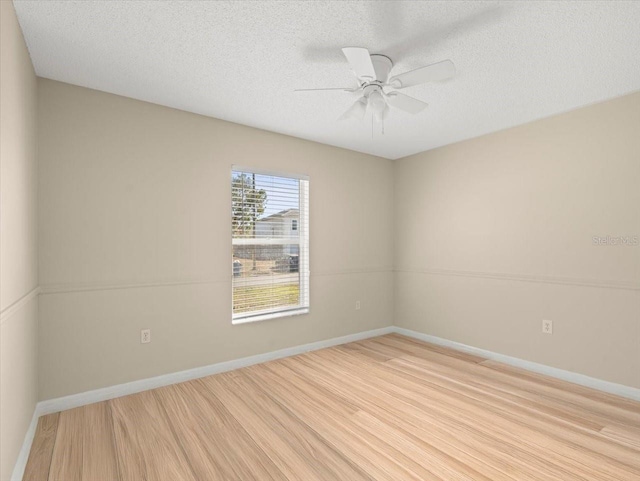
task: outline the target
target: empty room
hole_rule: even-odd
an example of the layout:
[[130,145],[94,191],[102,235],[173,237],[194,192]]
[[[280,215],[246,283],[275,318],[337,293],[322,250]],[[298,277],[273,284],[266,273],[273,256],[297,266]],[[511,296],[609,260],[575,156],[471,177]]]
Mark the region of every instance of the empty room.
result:
[[0,481],[640,481],[640,1],[368,1],[0,0]]

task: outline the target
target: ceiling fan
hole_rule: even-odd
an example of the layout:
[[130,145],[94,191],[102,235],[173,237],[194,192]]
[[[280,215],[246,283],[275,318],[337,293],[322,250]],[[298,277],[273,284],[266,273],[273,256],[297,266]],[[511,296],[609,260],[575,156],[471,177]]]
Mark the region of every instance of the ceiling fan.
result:
[[451,60],[446,60],[390,77],[390,72],[393,66],[393,62],[389,57],[379,54],[370,54],[366,48],[358,47],[344,47],[342,51],[355,75],[358,83],[358,87],[307,89],[297,89],[296,92],[337,90],[362,94],[338,119],[342,120],[352,118],[363,120],[368,108],[373,112],[372,119],[383,123],[389,112],[389,106],[416,115],[428,106],[425,102],[396,91],[408,87],[428,82],[447,80],[455,75],[455,66]]

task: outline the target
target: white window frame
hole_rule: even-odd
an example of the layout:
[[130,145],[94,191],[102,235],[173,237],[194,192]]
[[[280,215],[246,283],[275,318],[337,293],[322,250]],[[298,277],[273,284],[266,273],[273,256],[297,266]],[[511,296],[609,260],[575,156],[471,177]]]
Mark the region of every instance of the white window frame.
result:
[[[234,172],[239,172],[300,180],[299,197],[299,218],[297,231],[298,235],[299,255],[299,305],[295,307],[287,307],[275,310],[245,312],[237,314],[233,313],[233,264],[231,268],[231,308],[232,324],[241,324],[305,314],[310,312],[310,291],[309,232],[309,177],[305,175],[279,172],[233,165],[231,171],[231,180],[229,185],[231,186]],[[284,242],[291,244],[291,239],[282,240],[274,239],[261,239],[263,240],[234,238],[232,228],[231,237],[231,249],[233,254],[233,245],[259,244],[270,245]],[[231,192],[228,199],[232,201]],[[231,216],[230,227],[233,219]]]

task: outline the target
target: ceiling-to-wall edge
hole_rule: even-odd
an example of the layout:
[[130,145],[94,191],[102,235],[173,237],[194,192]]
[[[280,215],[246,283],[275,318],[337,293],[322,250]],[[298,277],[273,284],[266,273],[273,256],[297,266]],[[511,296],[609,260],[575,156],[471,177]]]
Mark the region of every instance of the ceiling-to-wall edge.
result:
[[368,152],[356,150],[337,145],[317,141],[312,139],[296,136],[283,132],[265,129],[259,127],[210,116],[203,113],[180,109],[179,108],[126,96],[116,93],[61,81],[40,76],[37,76],[38,80],[43,80],[51,82],[55,82],[71,86],[99,92],[106,95],[110,95],[142,103],[156,106],[201,117],[212,120],[235,125],[271,134],[275,134],[297,140],[298,141],[307,142],[341,150],[368,156],[374,158],[388,160],[395,160],[387,157],[382,157]]
[[591,108],[599,105],[640,94],[640,88],[632,91],[606,99],[596,101],[580,106],[545,116],[533,119],[526,122],[483,134],[462,139],[455,142],[443,144],[430,149],[403,156],[389,159],[400,161],[424,154],[428,152],[433,152],[448,147],[492,136],[498,134],[507,132],[552,119]]
[[441,144],[429,149],[406,155],[396,157],[392,156],[389,157],[377,155],[367,151],[353,149],[337,144],[323,142],[310,138],[293,135],[284,131],[272,130],[248,124],[244,124],[221,118],[211,116],[201,112],[186,110],[167,105],[134,98],[126,96],[116,93],[93,88],[78,84],[74,84],[44,77],[39,76],[38,79],[43,79],[49,81],[57,82],[124,98],[148,104],[154,105],[211,119],[232,124],[238,125],[259,131],[272,133],[295,139],[353,152],[381,159],[392,160],[402,160],[449,146],[454,145],[489,136],[502,132],[508,131],[539,122],[612,101],[639,93],[640,89],[631,91],[623,94],[608,98],[594,101],[590,103],[544,116],[532,119],[526,122],[485,133],[460,139],[454,142]]

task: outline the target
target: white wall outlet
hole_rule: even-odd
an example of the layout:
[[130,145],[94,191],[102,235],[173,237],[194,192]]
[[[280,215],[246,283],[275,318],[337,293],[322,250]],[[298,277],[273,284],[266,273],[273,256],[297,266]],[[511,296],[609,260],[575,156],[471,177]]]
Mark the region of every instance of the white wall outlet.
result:
[[361,304],[359,300],[355,302],[355,308],[356,310],[360,310],[361,306]]
[[553,321],[549,320],[543,320],[542,323],[542,332],[546,334],[552,334],[553,332]]
[[151,330],[149,329],[145,329],[141,330],[141,338],[140,342],[144,344],[145,343],[150,343],[151,341]]

